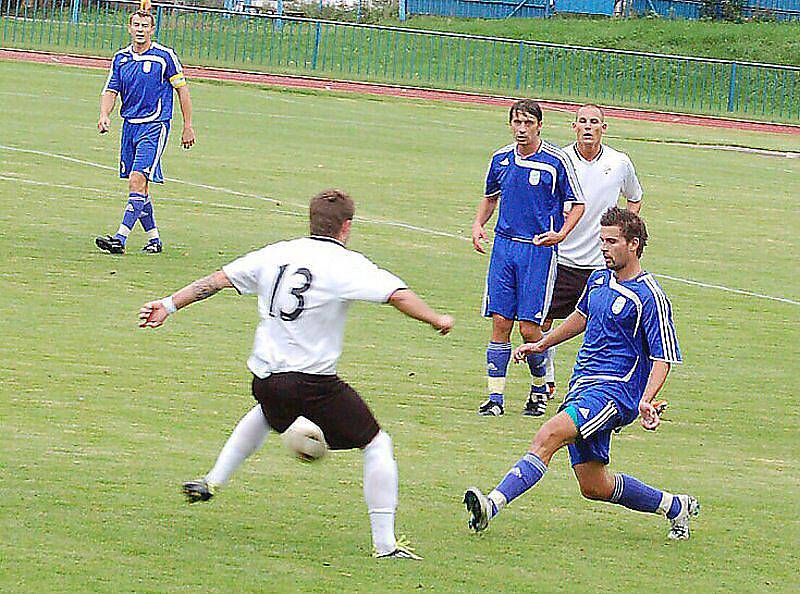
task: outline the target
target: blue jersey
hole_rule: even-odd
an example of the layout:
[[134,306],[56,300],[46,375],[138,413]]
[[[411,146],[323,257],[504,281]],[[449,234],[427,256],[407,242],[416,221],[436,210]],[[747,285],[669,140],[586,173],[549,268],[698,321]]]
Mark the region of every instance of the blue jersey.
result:
[[[595,271],[591,275],[575,310],[587,317],[587,323],[583,343],[578,353],[570,385],[570,392],[589,385],[604,384],[609,385],[608,395],[615,400],[623,425],[631,423],[638,416],[638,405],[647,383],[654,359],[674,364],[681,363],[681,356],[672,318],[670,302],[653,276],[645,271],[629,281],[618,281],[609,269]],[[571,398],[568,394],[565,403]]]
[[119,51],[114,56],[104,91],[111,91],[117,93],[121,100],[120,116],[132,124],[169,121],[172,117],[173,105],[173,90],[186,85],[181,64],[173,50],[154,42],[148,50],[140,54],[135,53],[131,45]]
[[499,235],[514,239],[532,240],[534,236],[549,231],[559,231],[564,223],[564,205],[568,202],[583,202],[582,190],[571,162],[562,150],[543,140],[538,152],[524,158],[519,155],[514,144],[508,145],[496,151],[492,157],[487,174],[485,192],[486,197],[500,196],[499,214],[495,232]]

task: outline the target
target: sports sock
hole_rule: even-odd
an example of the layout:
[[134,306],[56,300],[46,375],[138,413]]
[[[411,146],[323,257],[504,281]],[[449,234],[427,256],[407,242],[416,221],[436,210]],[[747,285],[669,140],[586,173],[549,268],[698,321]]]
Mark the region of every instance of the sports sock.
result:
[[[556,347],[550,347],[545,351],[546,361],[545,382],[550,383],[555,383],[555,367],[554,363],[556,351]],[[545,337],[551,332],[549,331],[543,333]]]
[[611,497],[610,502],[618,504],[633,510],[651,513],[661,513],[671,520],[681,512],[681,504],[680,499],[667,492],[656,489],[645,484],[631,476],[619,473],[614,475],[615,487]]
[[512,349],[510,342],[497,342],[491,341],[488,346],[486,352],[487,368],[487,378],[489,394],[489,399],[493,402],[503,404],[504,396],[503,396],[505,385],[507,370],[511,355]]
[[538,354],[532,354],[527,357],[527,361],[531,375],[531,386],[541,389],[541,387],[545,385],[546,365],[546,354],[542,353],[542,354],[536,353]]
[[518,461],[508,472],[500,483],[488,496],[491,503],[490,518],[497,514],[505,506],[531,488],[540,480],[547,470],[547,466],[536,454],[529,452]]
[[158,242],[160,241],[158,229],[154,217],[153,204],[148,194],[145,200],[144,206],[140,215],[139,220],[144,230],[147,234],[150,242]]
[[124,211],[122,221],[114,237],[118,239],[125,245],[128,236],[142,212],[144,205],[146,195],[134,192],[129,192],[129,199]]
[[384,431],[380,431],[364,449],[364,471],[363,488],[365,501],[367,505],[371,527],[373,545],[379,555],[390,553],[396,549],[396,541],[394,529],[395,513],[398,501],[398,472],[396,462],[394,458],[391,438]]
[[214,485],[224,485],[230,477],[246,458],[250,456],[262,446],[270,430],[269,426],[259,405],[256,405],[239,421],[221,451],[212,470],[204,477],[208,483]]

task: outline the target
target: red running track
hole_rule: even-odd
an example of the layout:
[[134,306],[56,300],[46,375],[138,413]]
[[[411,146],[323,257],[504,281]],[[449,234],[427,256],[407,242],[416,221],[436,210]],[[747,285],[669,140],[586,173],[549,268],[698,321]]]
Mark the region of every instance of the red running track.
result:
[[[409,98],[451,101],[464,103],[509,106],[515,99],[508,97],[461,92],[327,79],[303,76],[277,75],[248,71],[186,66],[184,69],[188,77],[249,83],[275,86],[349,92]],[[800,134],[800,125],[773,123],[705,116],[609,107],[603,107],[607,116],[626,119],[691,125],[783,134]],[[0,49],[0,59],[56,64],[90,68],[110,68],[110,58],[94,57],[8,49]],[[580,104],[567,102],[539,101],[543,108],[562,111],[572,111]]]

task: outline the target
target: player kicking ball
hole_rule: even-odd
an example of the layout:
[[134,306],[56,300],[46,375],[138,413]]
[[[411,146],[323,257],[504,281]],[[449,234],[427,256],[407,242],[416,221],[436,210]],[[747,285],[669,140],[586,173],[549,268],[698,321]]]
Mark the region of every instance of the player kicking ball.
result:
[[158,327],[175,311],[230,287],[242,294],[257,294],[260,320],[248,366],[253,375],[251,392],[258,403],[241,419],[221,451],[213,468],[204,478],[183,484],[183,491],[190,503],[209,500],[245,460],[261,447],[271,429],[283,434],[300,415],[319,426],[331,450],[362,449],[364,458],[364,496],[367,503],[376,557],[418,559],[412,550],[397,541],[394,530],[395,511],[398,503],[398,473],[391,440],[357,392],[336,375],[336,365],[342,351],[347,310],[353,301],[387,302],[408,316],[427,323],[443,335],[452,330],[453,318],[433,311],[396,276],[378,267],[362,255],[346,248],[355,208],[351,197],[337,190],[327,190],[312,198],[310,205],[310,237],[276,243],[252,252],[162,300],[146,303],[140,310],[140,327]]
[[614,207],[602,215],[600,237],[606,269],[593,272],[573,313],[555,330],[536,343],[526,343],[514,350],[513,357],[517,364],[533,353],[538,353],[585,332],[583,343],[578,353],[568,392],[558,413],[546,422],[536,434],[529,450],[487,496],[475,487],[465,491],[464,502],[470,515],[468,526],[477,532],[485,530],[492,519],[512,501],[534,486],[545,475],[553,454],[567,445],[574,472],[584,498],[617,504],[638,511],[664,515],[670,522],[669,539],[686,540],[690,535],[690,518],[698,514],[700,507],[696,499],[688,495],[674,495],[647,485],[635,478],[621,473],[611,474],[608,469],[611,434],[634,422],[640,414],[642,427],[653,432],[659,425],[660,418],[653,404],[672,366],[681,362],[669,301],[653,276],[642,270],[639,261],[648,238],[645,224],[635,213]]
[[[160,254],[163,248],[155,218],[149,183],[163,183],[161,158],[167,143],[172,115],[174,92],[178,96],[184,123],[181,139],[182,146],[188,150],[195,142],[195,134],[192,127],[192,106],[189,92],[180,61],[173,50],[151,40],[155,30],[155,17],[145,9],[130,14],[128,28],[131,38],[131,44],[114,55],[108,78],[101,96],[100,113],[97,126],[100,133],[105,135],[110,129],[110,116],[118,94],[121,100],[120,114],[123,120],[121,143],[119,177],[129,180],[129,196],[117,234],[96,237],[95,242],[100,250],[114,254],[124,254],[128,236],[138,221],[149,238],[142,251],[149,254]],[[143,2],[143,8],[150,3]]]

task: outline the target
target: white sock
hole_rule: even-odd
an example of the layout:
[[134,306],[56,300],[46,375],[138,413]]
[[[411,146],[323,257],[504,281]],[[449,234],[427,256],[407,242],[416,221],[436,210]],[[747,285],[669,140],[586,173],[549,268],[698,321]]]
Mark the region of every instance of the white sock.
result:
[[269,426],[262,412],[260,405],[256,405],[241,419],[234,429],[231,435],[223,447],[212,470],[204,477],[208,483],[214,485],[224,485],[243,461],[262,446],[270,430]]
[[368,509],[371,525],[373,545],[379,555],[389,553],[396,549],[396,540],[394,530],[394,521],[398,498],[398,470],[393,456],[392,441],[386,432],[380,431],[377,435],[364,449],[364,496]]
[[[554,362],[556,350],[556,347],[550,347],[545,351],[546,359],[546,365],[545,382],[550,383],[555,383],[555,367]],[[551,332],[549,331],[544,333],[545,336]]]

